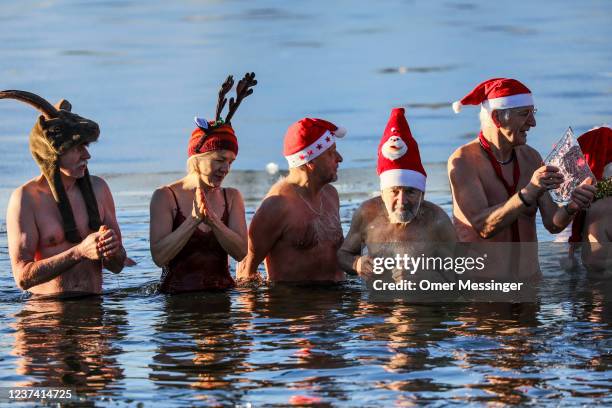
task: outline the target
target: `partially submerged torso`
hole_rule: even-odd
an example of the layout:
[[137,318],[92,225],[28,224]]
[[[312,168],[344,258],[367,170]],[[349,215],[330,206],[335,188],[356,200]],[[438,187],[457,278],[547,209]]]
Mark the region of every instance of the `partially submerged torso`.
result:
[[594,202],[588,212],[583,231],[583,242],[581,254],[583,264],[592,276],[609,278],[612,274],[611,262],[607,261],[607,266],[603,265],[591,265],[593,257],[600,258],[600,262],[604,260],[608,260],[612,258],[612,216],[612,197],[605,197]]
[[[211,229],[204,225],[199,225],[179,253],[164,267],[161,279],[160,291],[167,293],[178,293],[209,290],[222,290],[234,287],[235,283],[229,272],[228,254],[220,244]],[[173,197],[173,220],[172,231],[176,230],[186,219],[188,215],[186,207],[185,192],[176,184],[166,188]],[[227,193],[225,189],[220,189],[222,199],[221,203],[218,196],[216,200],[210,200],[210,205],[215,207],[223,223],[227,226],[229,219],[229,207],[227,199]]]
[[402,244],[410,252],[416,254],[435,252],[440,239],[435,228],[435,204],[427,201],[422,202],[418,215],[409,223],[405,225],[389,223],[387,212],[381,197],[377,197],[364,202],[361,209],[361,215],[364,222],[362,233],[362,240],[368,249],[369,256],[377,253],[376,248],[383,244]]
[[[78,244],[69,242],[65,239],[60,212],[44,179],[38,178],[29,182],[23,186],[23,193],[27,195],[36,211],[30,216],[34,217],[38,234],[38,244],[34,261],[46,259],[65,251]],[[102,293],[102,268],[101,261],[82,260],[78,264],[67,270],[55,278],[45,283],[29,288],[30,293],[40,295],[49,295],[73,292],[78,293]],[[67,191],[77,227],[82,239],[94,231],[89,230],[87,212],[84,200],[76,184]],[[101,219],[105,219],[104,208],[100,204],[100,189],[96,188],[97,184],[92,176],[92,182],[98,201],[98,207]]]
[[286,210],[284,218],[282,234],[271,250],[265,261],[269,281],[300,282],[337,282],[345,279],[344,273],[339,268],[337,262],[337,252],[343,241],[343,236],[339,214],[339,207],[334,188],[330,185],[325,186],[321,191],[321,200],[320,205],[308,205],[298,194],[293,187],[289,186],[286,182],[281,181],[271,189],[267,196],[281,195],[285,201]]
[[[467,162],[478,175],[472,182],[481,184],[487,198],[486,207],[492,207],[507,201],[509,196],[502,182],[498,178],[491,163],[477,141],[474,141],[458,149],[449,160],[459,160]],[[472,226],[462,211],[453,193],[453,220],[459,241],[464,242],[512,242],[512,232],[510,227],[488,239],[483,239]],[[516,155],[519,165],[520,175],[517,185],[518,191],[529,183],[533,172],[542,165],[526,146],[515,147]],[[538,206],[534,205],[526,214],[521,214],[518,219],[520,242],[533,242],[537,241],[535,218]],[[513,185],[513,163],[501,166],[504,178],[509,185]]]
[[[521,213],[517,218],[520,243],[512,243],[512,226],[508,227],[488,239],[483,239],[472,226],[463,212],[453,190],[453,221],[459,242],[471,242],[479,245],[473,247],[472,256],[480,256],[487,253],[487,267],[482,273],[482,277],[486,278],[513,277],[523,277],[527,279],[539,279],[541,275],[539,267],[536,222],[535,218],[538,210],[537,204],[533,203],[531,208]],[[476,173],[472,183],[478,183],[482,187],[487,198],[484,207],[488,208],[504,203],[510,198],[502,182],[497,176],[492,164],[479,144],[477,139],[459,148],[449,159],[449,164],[456,161],[460,160],[469,165]],[[518,191],[529,183],[534,171],[542,165],[539,157],[532,148],[525,146],[519,146],[514,148],[521,173],[516,187]],[[514,180],[513,173],[514,162],[501,166],[504,178],[508,184],[512,186]]]
[[[381,197],[375,197],[363,203],[359,210],[363,223],[361,233],[361,239],[367,250],[367,255],[373,258],[394,258],[398,255],[403,258],[407,256],[412,258],[445,257],[452,256],[455,242],[446,242],[436,227],[441,224],[437,218],[442,210],[436,205],[427,201],[422,202],[417,216],[409,224],[394,224],[389,222],[388,214]],[[419,278],[439,278],[439,272],[432,269],[432,274],[427,274],[421,271]],[[408,263],[409,269],[414,264]],[[442,215],[448,220],[446,214]]]

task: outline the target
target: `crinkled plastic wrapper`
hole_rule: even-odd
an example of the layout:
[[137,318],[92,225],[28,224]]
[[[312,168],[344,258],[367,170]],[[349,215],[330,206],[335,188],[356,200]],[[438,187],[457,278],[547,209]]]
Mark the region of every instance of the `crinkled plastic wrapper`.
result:
[[555,202],[562,205],[568,204],[574,189],[588,177],[595,178],[588,165],[577,141],[574,136],[571,126],[565,133],[563,137],[554,146],[552,151],[545,160],[545,164],[558,167],[561,173],[564,177],[564,181],[558,189],[548,191]]

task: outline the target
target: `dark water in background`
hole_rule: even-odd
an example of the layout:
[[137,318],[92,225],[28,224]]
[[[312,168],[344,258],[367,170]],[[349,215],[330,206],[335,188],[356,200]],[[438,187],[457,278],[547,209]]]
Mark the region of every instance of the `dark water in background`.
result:
[[[357,281],[335,289],[278,289],[238,290],[223,294],[166,297],[152,293],[159,274],[148,253],[148,200],[155,187],[177,178],[184,167],[186,141],[192,127],[192,116],[213,114],[217,88],[228,72],[256,71],[260,84],[235,117],[242,150],[226,185],[237,186],[246,198],[248,219],[274,179],[259,171],[270,160],[285,166],[281,153],[282,136],[288,124],[305,115],[324,117],[347,127],[350,133],[338,146],[345,159],[339,182],[342,223],[346,233],[354,208],[378,188],[374,170],[375,149],[392,106],[404,105],[429,175],[427,198],[449,211],[451,202],[443,164],[450,153],[478,129],[476,108],[455,116],[447,105],[490,76],[511,76],[521,79],[533,90],[538,107],[538,126],[529,133],[529,142],[544,156],[569,124],[578,133],[612,118],[611,1],[512,2],[504,5],[463,2],[382,1],[378,2],[182,1],[162,1],[47,1],[0,2],[0,87],[32,90],[54,101],[65,96],[77,112],[101,123],[101,141],[92,147],[91,173],[104,175],[113,191],[127,251],[139,264],[118,276],[105,274],[105,296],[78,301],[44,302],[23,299],[12,280],[7,252],[4,214],[10,191],[37,172],[27,149],[27,135],[36,115],[27,105],[0,100],[0,385],[72,385],[99,405],[130,405],[137,401],[165,406],[306,403],[361,406],[498,402],[546,405],[611,404],[611,308],[597,291],[582,289],[583,275],[569,276],[558,271],[558,253],[548,252],[540,260],[544,271],[561,282],[536,305],[440,305],[370,304]],[[540,241],[554,239],[538,225]]]

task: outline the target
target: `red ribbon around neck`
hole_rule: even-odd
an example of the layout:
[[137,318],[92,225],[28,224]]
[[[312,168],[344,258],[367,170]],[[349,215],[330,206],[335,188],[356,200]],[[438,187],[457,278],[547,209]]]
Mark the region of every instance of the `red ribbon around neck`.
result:
[[[481,131],[478,137],[481,147],[485,151],[494,170],[498,178],[503,184],[508,194],[509,199],[516,191],[520,176],[520,170],[515,150],[512,151],[513,159],[513,184],[511,185],[507,183],[503,176],[502,169],[500,164],[494,155],[488,142],[483,135]],[[511,224],[512,234],[512,242],[520,242],[518,219]]]

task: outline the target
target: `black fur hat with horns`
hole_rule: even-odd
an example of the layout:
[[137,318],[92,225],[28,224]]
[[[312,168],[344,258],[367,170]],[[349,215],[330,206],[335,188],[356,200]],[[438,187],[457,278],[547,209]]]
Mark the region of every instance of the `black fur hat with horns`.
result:
[[[54,106],[43,98],[30,92],[15,90],[0,91],[0,99],[14,99],[27,103],[42,112],[30,133],[29,144],[31,153],[47,181],[61,214],[65,236],[68,241],[74,243],[79,243],[83,239],[79,234],[69,200],[62,182],[59,164],[59,157],[69,149],[80,144],[94,142],[98,139],[100,131],[98,124],[91,120],[79,116],[71,112],[71,104],[66,100],[62,100]],[[83,177],[76,180],[85,202],[89,219],[89,229],[96,231],[100,228],[101,222],[96,199],[93,189],[87,168]]]

